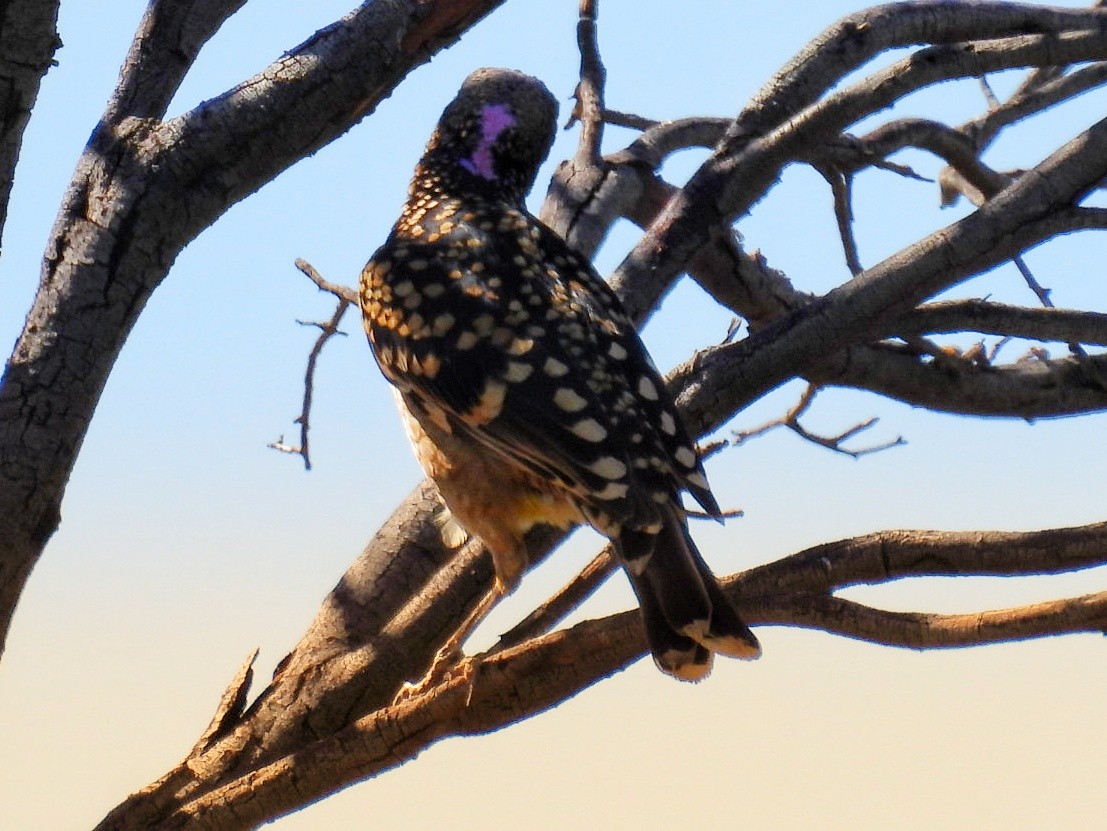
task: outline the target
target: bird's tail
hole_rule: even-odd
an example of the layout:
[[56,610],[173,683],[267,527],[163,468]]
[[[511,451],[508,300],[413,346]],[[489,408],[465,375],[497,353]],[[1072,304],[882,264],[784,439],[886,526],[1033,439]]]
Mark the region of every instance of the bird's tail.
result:
[[759,657],[761,650],[758,641],[726,597],[691,539],[685,518],[674,510],[668,512],[661,530],[655,534],[629,529],[623,531],[615,542],[639,601],[647,637],[654,660],[661,670],[681,680],[699,681],[710,672],[714,652],[744,660]]

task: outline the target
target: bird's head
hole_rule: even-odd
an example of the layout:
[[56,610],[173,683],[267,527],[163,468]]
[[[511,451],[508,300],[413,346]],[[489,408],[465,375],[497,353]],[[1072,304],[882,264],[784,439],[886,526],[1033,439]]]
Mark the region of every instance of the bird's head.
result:
[[457,96],[445,109],[431,138],[421,162],[422,174],[432,176],[440,186],[450,191],[470,192],[505,198],[512,202],[520,202],[533,185],[539,167],[549,152],[554,137],[558,106],[555,98],[538,79],[513,70],[484,68],[476,70],[466,78]]

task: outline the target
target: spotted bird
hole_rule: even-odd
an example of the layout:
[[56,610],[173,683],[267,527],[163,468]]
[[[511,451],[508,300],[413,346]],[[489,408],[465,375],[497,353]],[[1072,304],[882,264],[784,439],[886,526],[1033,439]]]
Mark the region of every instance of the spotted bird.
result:
[[526,210],[524,200],[553,141],[557,102],[539,80],[510,70],[482,69],[471,74],[445,110],[417,166],[401,216],[360,277],[360,300],[364,323],[378,366],[392,386],[417,457],[456,520],[490,549],[497,578],[491,598],[513,590],[527,565],[526,533],[535,526],[588,524],[612,541],[638,598],[651,651],[658,668],[682,680],[700,680],[710,671],[714,652],[743,659],[757,657],[761,647],[721,590],[690,537],[680,493],[687,490],[710,516],[721,513],[681,417],[619,300],[590,264]]

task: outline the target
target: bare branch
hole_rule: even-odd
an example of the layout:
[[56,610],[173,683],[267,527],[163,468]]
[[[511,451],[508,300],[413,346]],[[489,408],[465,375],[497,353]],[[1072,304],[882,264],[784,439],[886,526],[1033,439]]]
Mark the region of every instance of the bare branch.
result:
[[910,334],[972,332],[1042,341],[1075,342],[1091,345],[1107,346],[1107,314],[1088,311],[1051,308],[1029,308],[982,300],[957,300],[924,304],[895,322],[894,333],[890,331],[884,334]]
[[581,121],[581,129],[577,157],[581,164],[598,165],[600,160],[604,120],[604,97],[605,71],[599,51],[597,28],[598,0],[580,0],[577,39],[581,58],[580,65],[580,77],[575,94],[577,104],[572,117]]
[[817,164],[816,167],[831,186],[833,197],[834,213],[847,266],[851,274],[855,276],[864,270],[860,260],[853,228],[852,191],[852,176]]
[[497,652],[548,632],[596,591],[619,567],[612,546],[606,545],[586,567],[548,600],[531,612],[528,616],[502,635],[492,651]]
[[1083,526],[1027,532],[971,531],[967,532],[891,530],[825,543],[743,573],[738,580],[743,597],[765,597],[776,594],[828,594],[852,586],[877,584],[909,577],[962,576],[1024,576],[1067,573],[1107,564],[1107,522]]
[[313,326],[321,330],[309,354],[304,379],[304,390],[301,413],[293,422],[300,426],[300,443],[296,445],[287,445],[282,435],[277,441],[267,444],[269,448],[285,453],[301,456],[306,470],[311,471],[309,435],[310,429],[310,415],[314,393],[314,379],[318,359],[327,341],[334,336],[347,334],[338,328],[351,302],[346,295],[353,294],[350,290],[340,286],[332,286],[321,277],[310,264],[302,260],[297,260],[296,265],[322,289],[330,291],[339,297],[338,304],[331,318],[326,322],[318,322],[296,321],[302,326]]
[[882,52],[921,43],[949,44],[963,41],[1008,38],[1015,35],[1101,29],[1104,19],[1100,10],[1069,10],[998,3],[975,3],[970,16],[951,4],[923,1],[904,6],[890,4],[874,7],[843,18],[816,37],[764,85],[735,124],[732,133],[736,137],[761,135],[793,118],[846,76]]
[[332,283],[323,278],[315,268],[305,260],[297,259],[293,264],[321,290],[332,294],[341,301],[349,305],[357,306],[359,301],[357,291],[350,287],[340,284]]
[[[1107,628],[1107,593],[989,612],[955,615],[886,612],[831,595],[835,589],[861,582],[881,582],[902,577],[944,574],[1018,574],[1063,572],[1107,563],[1107,524],[1044,532],[986,533],[886,532],[819,546],[749,572],[729,582],[728,588],[754,623],[814,627],[883,644],[916,648],[944,648],[1077,632],[1100,632]],[[486,732],[535,714],[627,665],[644,652],[644,640],[633,612],[587,622],[470,659],[460,670],[421,695],[362,717],[340,731],[184,802],[172,827],[254,825],[331,791],[402,763],[444,736]]]
[[986,146],[1000,130],[1030,116],[1041,112],[1059,103],[1070,100],[1078,95],[1107,83],[1107,63],[1097,62],[1060,76],[1050,72],[1052,67],[1043,67],[1032,74],[1027,83],[998,108],[963,126],[962,129],[976,136],[978,144],[982,147]]
[[872,608],[843,598],[817,596],[800,602],[800,608],[789,613],[795,625],[826,631],[883,645],[911,648],[953,648],[1014,641],[1032,637],[1089,632],[1101,633],[1107,630],[1107,592],[1007,609],[967,614],[951,615],[891,612]]
[[767,422],[757,427],[732,433],[731,445],[736,446],[778,428],[788,428],[804,439],[824,448],[849,456],[855,459],[905,444],[905,440],[901,437],[876,445],[851,450],[843,446],[846,442],[878,423],[878,418],[870,418],[834,436],[824,436],[811,432],[802,425],[799,420],[810,408],[820,388],[814,385],[809,385],[799,400],[784,416]]
[[[1038,299],[1042,306],[1051,309],[1055,307],[1051,299],[1051,290],[1042,287],[1034,276],[1029,267],[1021,256],[1015,256],[1012,261],[1028,286]],[[1074,356],[1082,358],[1087,357],[1087,353],[1078,342],[1070,341],[1068,345],[1070,351]]]
[[969,216],[880,263],[814,303],[792,313],[738,343],[714,347],[681,371],[692,390],[703,390],[702,379],[709,374],[720,373],[721,388],[728,390],[725,406],[716,394],[706,411],[718,416],[735,411],[748,401],[779,384],[791,374],[802,374],[807,368],[850,339],[863,340],[928,297],[1047,238],[1061,223],[1090,221],[1086,209],[1068,209],[1107,173],[1107,122],[1100,122],[1081,134]]
[[246,0],[189,0],[182,2],[153,1],[147,8],[123,65],[120,80],[105,112],[103,124],[114,127],[123,118],[160,119],[203,46],[235,12],[245,5]]
[[[722,144],[666,208],[610,279],[617,290],[634,283],[647,309],[718,226],[744,213],[776,178],[784,164],[803,156],[803,148],[825,143],[852,122],[886,106],[910,92],[945,79],[976,76],[1001,69],[1044,63],[1097,59],[1107,56],[1101,38],[1081,31],[1061,40],[1040,35],[1021,37],[1008,42],[932,47],[893,65],[811,107],[768,132],[746,129],[749,123],[758,121],[757,99],[735,123]],[[874,23],[866,27],[862,40],[868,44],[880,15],[875,15]],[[923,4],[930,16],[939,8],[949,12],[955,7]],[[999,11],[990,4],[976,4],[973,11]],[[851,56],[857,44],[850,42],[841,49]],[[782,94],[772,105],[773,113],[788,96]],[[901,7],[880,7],[889,14]],[[908,19],[913,6],[901,8]],[[631,306],[631,313],[640,313],[643,307]],[[851,23],[848,39],[855,36]]]
[[603,119],[606,124],[638,130],[645,130],[657,124],[657,121],[633,114],[609,109],[605,108],[603,112]]
[[330,319],[325,322],[314,322],[297,321],[300,325],[317,327],[321,331],[309,354],[304,379],[304,390],[301,413],[293,422],[300,426],[300,444],[295,446],[286,445],[282,437],[266,446],[281,452],[301,456],[306,470],[311,471],[309,437],[311,408],[314,395],[314,380],[318,359],[326,343],[334,336],[347,334],[338,328],[348,308],[358,303],[356,292],[350,288],[326,281],[311,264],[302,259],[297,259],[294,265],[322,290],[338,297],[338,304]]

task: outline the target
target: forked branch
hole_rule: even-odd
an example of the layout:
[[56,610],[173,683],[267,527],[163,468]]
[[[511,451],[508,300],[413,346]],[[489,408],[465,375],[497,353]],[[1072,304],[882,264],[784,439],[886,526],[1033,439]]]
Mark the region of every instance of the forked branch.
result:
[[278,451],[301,456],[306,470],[311,470],[309,438],[310,428],[310,417],[314,395],[314,382],[318,360],[326,343],[334,336],[345,336],[339,326],[349,307],[358,303],[356,293],[350,288],[326,281],[311,264],[302,259],[297,259],[295,265],[322,290],[334,295],[339,299],[336,308],[329,321],[297,321],[300,325],[316,327],[321,331],[308,355],[304,379],[304,389],[300,414],[293,422],[299,425],[300,440],[298,445],[287,445],[282,436],[267,446]]

